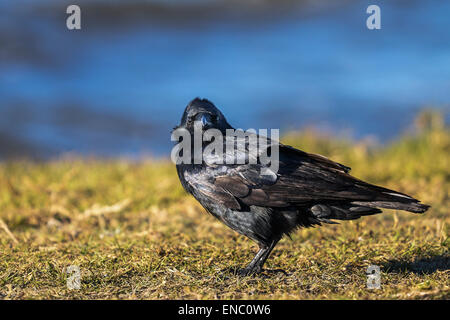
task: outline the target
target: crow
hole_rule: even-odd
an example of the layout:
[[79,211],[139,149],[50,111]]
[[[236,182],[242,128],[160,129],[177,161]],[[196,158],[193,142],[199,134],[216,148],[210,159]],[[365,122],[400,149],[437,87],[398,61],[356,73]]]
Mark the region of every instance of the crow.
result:
[[[276,143],[278,148],[278,170],[272,170],[269,164],[258,160],[242,164],[228,162],[219,164],[203,159],[197,162],[193,160],[194,148],[192,143],[189,160],[175,164],[181,185],[211,214],[232,229],[256,242],[259,246],[259,250],[254,258],[245,268],[238,271],[239,275],[245,276],[261,272],[264,264],[272,250],[284,235],[289,235],[297,228],[336,223],[334,220],[351,220],[381,212],[380,208],[403,210],[415,213],[424,213],[430,207],[408,195],[382,187],[370,184],[349,175],[350,168],[320,155],[308,153],[280,143],[265,137],[269,142],[266,149],[271,149]],[[173,129],[184,129],[188,134],[190,139],[194,139],[195,129],[205,132],[210,129],[216,129],[226,136],[227,129],[233,129],[219,109],[211,102],[205,99],[196,98],[187,105],[183,114],[180,125]],[[199,144],[203,151],[211,142],[206,139]],[[189,150],[182,150],[180,156],[186,151],[189,156]],[[240,152],[235,152],[230,157],[235,157]],[[230,156],[228,149],[224,156]],[[259,152],[254,157],[259,158]]]

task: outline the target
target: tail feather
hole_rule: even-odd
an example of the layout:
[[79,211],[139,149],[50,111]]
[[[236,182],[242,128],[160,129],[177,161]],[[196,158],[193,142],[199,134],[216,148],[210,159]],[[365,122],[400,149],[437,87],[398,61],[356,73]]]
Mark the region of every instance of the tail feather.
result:
[[311,207],[310,211],[312,215],[311,219],[317,222],[334,223],[331,219],[344,220],[352,220],[360,218],[362,216],[377,214],[382,212],[379,208],[399,210],[403,210],[415,213],[423,213],[431,207],[425,204],[420,203],[420,201],[413,198],[406,198],[402,196],[398,196],[400,201],[354,201],[349,203],[317,204]]
[[352,201],[351,204],[374,208],[381,208],[407,211],[415,213],[423,213],[428,210],[431,206],[424,204],[420,203],[420,201],[406,194],[396,191],[379,186],[373,185],[363,182],[359,185],[369,191],[373,192],[374,196],[373,200],[357,201]]
[[351,204],[364,206],[374,208],[381,208],[399,210],[403,210],[415,213],[423,213],[427,211],[430,207],[429,205],[423,204],[417,200],[413,199],[414,201],[407,202],[381,201],[364,202],[356,201]]

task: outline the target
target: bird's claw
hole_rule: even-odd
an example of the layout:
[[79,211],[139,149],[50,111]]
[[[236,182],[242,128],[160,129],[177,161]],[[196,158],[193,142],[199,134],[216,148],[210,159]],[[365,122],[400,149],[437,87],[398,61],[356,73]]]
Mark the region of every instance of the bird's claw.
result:
[[251,276],[260,273],[262,270],[262,268],[245,268],[237,270],[236,274],[239,276],[244,276],[242,277]]
[[285,271],[281,269],[272,269],[252,268],[254,269],[248,268],[244,268],[242,269],[238,269],[235,274],[239,276],[245,277],[250,276],[260,275],[264,277],[266,277],[272,274],[272,275],[281,273],[286,276],[290,275]]

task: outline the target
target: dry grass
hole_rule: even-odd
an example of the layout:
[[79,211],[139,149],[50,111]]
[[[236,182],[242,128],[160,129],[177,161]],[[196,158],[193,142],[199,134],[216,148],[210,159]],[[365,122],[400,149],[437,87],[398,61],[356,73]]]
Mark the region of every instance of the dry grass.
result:
[[[136,163],[124,160],[64,159],[43,163],[13,162],[0,164],[0,238],[0,298],[13,299],[193,299],[449,299],[449,248],[450,134],[447,128],[435,125],[418,135],[405,137],[386,147],[371,147],[367,144],[328,139],[309,132],[288,135],[283,141],[313,152],[324,154],[353,167],[352,173],[356,176],[412,195],[433,206],[425,215],[388,211],[383,214],[354,221],[302,230],[281,241],[266,264],[267,269],[284,269],[288,274],[270,272],[254,277],[242,278],[221,270],[244,266],[254,255],[256,246],[209,216],[180,186],[173,165],[163,161],[147,161]],[[381,290],[366,289],[366,267],[372,264],[381,266]],[[80,290],[69,290],[66,285],[68,265],[79,265],[82,277]]]

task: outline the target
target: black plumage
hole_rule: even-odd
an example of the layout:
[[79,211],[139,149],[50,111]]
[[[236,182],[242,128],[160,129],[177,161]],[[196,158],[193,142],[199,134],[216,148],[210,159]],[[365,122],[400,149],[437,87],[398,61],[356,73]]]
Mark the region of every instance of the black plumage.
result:
[[[273,248],[281,238],[299,227],[307,227],[324,223],[336,223],[332,220],[353,220],[362,216],[380,213],[382,208],[404,210],[416,213],[424,213],[430,207],[405,194],[370,184],[355,178],[349,174],[350,168],[330,160],[322,156],[309,153],[269,140],[268,149],[274,143],[278,143],[279,153],[278,171],[272,172],[269,166],[259,161],[255,164],[214,164],[205,159],[201,164],[177,164],[177,170],[182,186],[198,200],[207,211],[237,232],[259,243],[260,250],[248,266],[239,273],[244,275],[259,272]],[[227,129],[232,129],[223,115],[209,100],[197,98],[190,102],[184,112],[179,128],[187,129],[192,136],[196,125],[200,125],[202,130],[213,128],[218,129],[225,135]],[[261,175],[261,168],[266,169],[269,174]],[[207,146],[207,141],[202,148]]]

